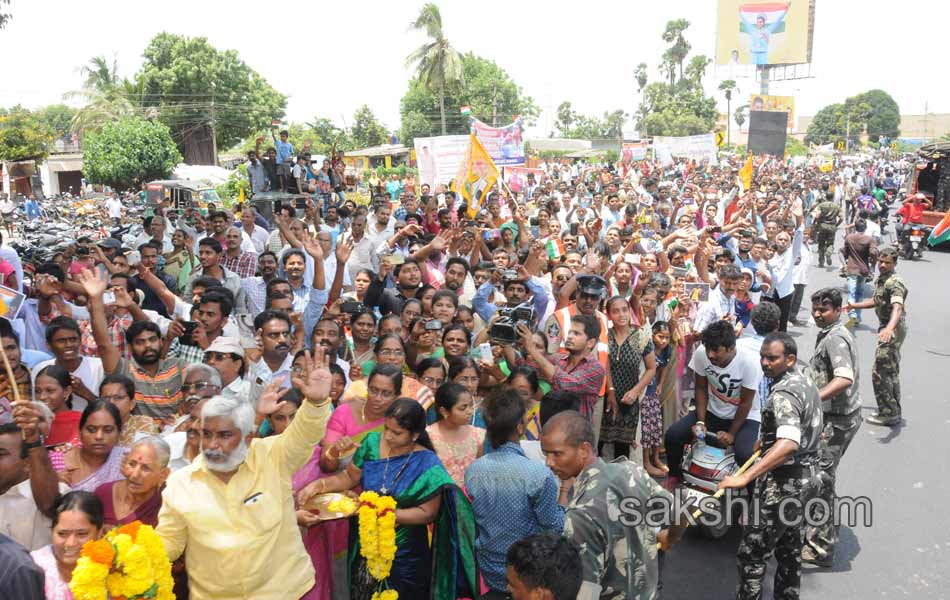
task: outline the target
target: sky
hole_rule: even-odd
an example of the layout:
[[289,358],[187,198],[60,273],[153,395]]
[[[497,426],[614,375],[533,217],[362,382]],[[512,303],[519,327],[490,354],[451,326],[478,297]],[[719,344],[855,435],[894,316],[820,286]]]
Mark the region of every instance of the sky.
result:
[[[0,87],[0,106],[19,104],[32,108],[61,101],[63,93],[81,87],[80,68],[94,55],[117,59],[121,76],[132,76],[142,63],[142,52],[154,34],[164,31],[189,36],[203,36],[220,49],[233,49],[277,90],[288,95],[287,117],[296,122],[324,116],[346,127],[359,106],[366,103],[389,130],[399,127],[399,103],[411,74],[404,64],[405,57],[426,38],[408,28],[422,1],[270,2],[235,0],[166,0],[149,4],[140,0],[14,0],[6,10],[14,15],[5,30],[0,30],[0,56],[4,57]],[[640,103],[633,74],[636,64],[646,62],[652,82],[660,78],[657,66],[666,44],[659,38],[668,19],[686,18],[692,23],[685,35],[696,53],[715,56],[716,4],[713,0],[666,2],[586,0],[582,2],[547,1],[439,0],[445,34],[455,48],[497,61],[543,111],[529,135],[544,136],[553,129],[556,107],[567,99],[579,113],[600,115],[621,108],[632,114]],[[797,115],[814,115],[821,107],[877,86],[894,96],[903,114],[940,113],[950,111],[950,78],[940,76],[939,60],[913,51],[915,40],[942,40],[950,4],[925,0],[903,0],[899,5],[842,0],[817,0],[811,78],[771,83],[770,94],[795,96]],[[715,88],[729,73],[711,66],[703,83],[725,112],[725,98]],[[758,82],[739,78],[739,99],[758,91]]]

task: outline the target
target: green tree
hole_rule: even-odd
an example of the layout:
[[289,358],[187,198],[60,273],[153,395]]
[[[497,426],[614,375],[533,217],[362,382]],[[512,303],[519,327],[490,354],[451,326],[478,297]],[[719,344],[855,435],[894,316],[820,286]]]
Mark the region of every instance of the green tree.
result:
[[836,142],[840,139],[844,139],[846,129],[844,104],[836,103],[824,107],[815,114],[808,126],[804,140],[807,145],[817,144],[821,145]]
[[892,140],[897,138],[900,134],[900,109],[895,100],[885,91],[878,89],[872,89],[853,98],[855,102],[868,105],[869,114],[865,124],[866,132],[871,142],[877,142],[882,135]]
[[55,137],[62,138],[71,132],[73,119],[79,110],[64,104],[54,104],[40,108],[35,111],[36,118],[47,127]]
[[[692,57],[684,72],[684,65],[691,46],[684,36],[684,32],[690,25],[684,18],[668,22],[661,39],[672,45],[662,54],[660,69],[666,80],[647,84],[642,90],[640,106],[636,114],[638,128],[644,135],[678,136],[708,133],[713,129],[718,115],[715,98],[705,96],[701,81],[710,60],[702,55]],[[675,79],[678,70],[679,80]]]
[[215,148],[228,148],[255,132],[268,127],[272,120],[283,117],[287,98],[271,87],[263,77],[241,60],[237,52],[230,50],[222,51],[212,47],[204,37],[189,38],[161,32],[153,38],[144,52],[144,64],[135,79],[145,106],[156,108],[159,119],[168,126],[188,164],[216,164]]
[[570,137],[570,132],[577,116],[572,109],[572,104],[568,101],[564,101],[557,107],[556,114],[555,127],[559,130],[561,137]]
[[447,134],[445,103],[447,87],[464,81],[462,58],[445,37],[443,32],[441,15],[438,7],[433,3],[427,3],[422,7],[418,16],[410,25],[410,29],[424,32],[431,40],[410,53],[406,60],[406,67],[416,66],[416,78],[429,90],[438,92],[442,136]]
[[[303,123],[291,122],[280,128],[288,130],[289,140],[295,150],[301,150],[306,146],[312,154],[329,155],[335,137],[327,134],[326,130],[320,130],[313,127],[314,123]],[[272,134],[273,129],[262,129],[252,133],[239,144],[229,149],[227,153],[234,153],[245,155],[248,151],[256,149],[256,138],[263,138],[261,145],[261,153],[265,152],[267,148],[273,147]]]
[[661,37],[663,41],[672,44],[668,49],[664,55],[664,59],[670,63],[678,66],[679,74],[679,78],[682,79],[684,75],[684,69],[683,64],[691,49],[691,46],[684,36],[684,32],[690,25],[689,21],[685,19],[675,19],[667,22],[666,27]]
[[646,63],[641,62],[637,66],[634,72],[634,77],[637,83],[638,89],[638,93],[642,93],[643,90],[647,84],[648,80],[647,69]]
[[733,116],[735,123],[741,128],[746,120],[746,113],[749,108],[748,104],[741,106],[737,108]]
[[368,106],[364,104],[355,111],[353,118],[353,124],[351,130],[351,139],[356,148],[362,148],[376,146],[387,143],[389,139],[389,135],[387,130],[378,120]]
[[346,133],[343,129],[339,127],[328,118],[314,117],[312,121],[305,123],[308,128],[314,132],[319,139],[321,143],[326,144],[329,148],[336,144],[338,149],[342,150],[351,149],[349,141]]
[[808,147],[802,142],[792,136],[788,136],[787,139],[785,149],[785,153],[792,156],[807,156],[808,152]]
[[[12,14],[6,13],[0,13],[0,29],[3,29],[8,21],[10,20]],[[11,0],[0,0],[0,4],[9,5]]]
[[139,108],[133,93],[134,85],[127,80],[119,77],[117,63],[114,59],[111,63],[103,55],[92,57],[79,71],[84,78],[82,89],[64,94],[65,99],[81,99],[85,105],[74,114],[71,126],[72,132],[85,133],[99,130],[104,124],[134,115]]
[[[471,106],[473,117],[491,123],[493,113],[499,122],[509,122],[518,114],[528,126],[533,123],[540,111],[531,97],[524,95],[521,89],[502,68],[492,61],[467,53],[462,55],[463,81],[459,84],[447,88],[444,100],[447,134],[467,134],[470,128],[470,119],[460,113],[461,106]],[[441,135],[440,120],[440,97],[421,82],[417,76],[409,81],[409,89],[400,102],[401,127],[400,138],[404,144],[411,145],[414,138]]]
[[113,123],[105,124],[100,131],[88,134],[83,143],[83,173],[90,182],[108,185],[116,189],[137,188],[142,183],[152,180],[166,178],[182,158],[172,138],[169,128],[161,122],[148,120],[138,117],[129,117]]
[[53,135],[49,128],[33,113],[19,106],[16,106],[0,115],[0,161],[16,161],[32,159],[41,162],[49,153],[49,148]]
[[848,138],[849,147],[861,134],[866,132],[871,142],[877,142],[882,135],[895,140],[900,134],[900,108],[890,95],[882,90],[875,89],[847,98],[844,102],[826,106],[816,113],[807,130],[805,140],[806,144],[824,144],[834,142]]

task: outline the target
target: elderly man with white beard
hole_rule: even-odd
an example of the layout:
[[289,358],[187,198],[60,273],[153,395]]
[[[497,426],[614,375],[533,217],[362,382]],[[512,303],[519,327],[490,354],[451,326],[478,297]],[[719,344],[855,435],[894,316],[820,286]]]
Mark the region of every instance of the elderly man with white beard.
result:
[[[215,396],[207,401],[201,411],[201,453],[191,464],[170,476],[164,492],[157,530],[171,561],[185,555],[192,600],[225,599],[283,600],[302,597],[314,584],[314,571],[297,526],[291,483],[292,474],[302,467],[324,435],[331,408],[329,393],[332,379],[324,353],[318,348],[312,361],[308,353],[304,373],[294,375],[294,385],[306,399],[290,426],[280,435],[255,440],[255,407],[245,400]],[[280,409],[286,403],[279,399],[291,388],[280,388],[281,381],[275,381],[267,387],[258,402],[257,412],[268,415]]]

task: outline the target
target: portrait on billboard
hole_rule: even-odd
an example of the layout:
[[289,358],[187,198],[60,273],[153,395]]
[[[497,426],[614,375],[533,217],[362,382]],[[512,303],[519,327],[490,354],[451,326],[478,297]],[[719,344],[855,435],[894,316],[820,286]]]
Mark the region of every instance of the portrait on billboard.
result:
[[809,36],[809,0],[750,1],[746,0],[720,0],[718,6],[717,64],[762,66],[766,65],[807,63]]

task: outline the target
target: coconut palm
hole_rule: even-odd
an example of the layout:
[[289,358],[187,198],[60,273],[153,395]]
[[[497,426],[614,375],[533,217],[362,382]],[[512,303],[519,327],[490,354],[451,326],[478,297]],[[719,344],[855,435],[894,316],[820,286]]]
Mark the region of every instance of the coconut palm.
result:
[[78,133],[99,129],[106,123],[134,114],[136,110],[134,99],[134,84],[118,75],[117,61],[113,60],[111,64],[103,55],[92,58],[79,70],[84,79],[81,90],[65,93],[64,99],[80,98],[86,102],[73,118],[72,130]]
[[733,80],[729,79],[721,82],[718,88],[719,90],[723,91],[727,101],[727,143],[731,144],[731,129],[728,116],[731,115],[731,104],[732,92],[737,89],[737,83]]
[[418,16],[410,25],[410,29],[424,32],[431,40],[410,53],[406,60],[406,67],[416,66],[416,74],[422,84],[432,91],[438,91],[439,99],[442,135],[446,135],[445,98],[446,87],[454,83],[463,81],[462,59],[460,55],[451,45],[444,35],[440,10],[434,3],[427,3],[422,7]]

